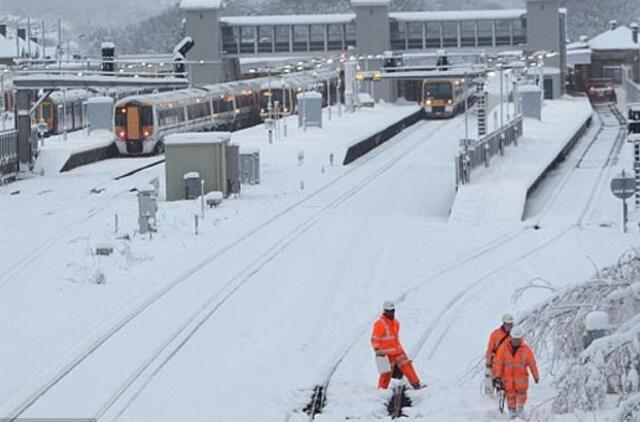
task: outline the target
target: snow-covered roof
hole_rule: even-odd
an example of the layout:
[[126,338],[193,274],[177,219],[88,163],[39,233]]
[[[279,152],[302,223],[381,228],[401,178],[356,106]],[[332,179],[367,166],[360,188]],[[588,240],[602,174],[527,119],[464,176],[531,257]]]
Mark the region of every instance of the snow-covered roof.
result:
[[395,12],[389,14],[391,18],[405,22],[416,21],[420,22],[425,21],[450,21],[473,20],[518,19],[526,15],[526,9],[503,9],[501,10],[478,10],[456,11],[430,11],[408,12]]
[[577,65],[586,65],[591,64],[591,60],[592,52],[589,48],[584,48],[582,49],[575,49],[567,51],[567,65],[570,67],[574,67]]
[[216,10],[222,8],[222,0],[182,0],[180,4],[180,8],[184,10]]
[[351,4],[354,6],[386,6],[390,5],[390,0],[351,0]]
[[639,45],[633,42],[632,33],[631,29],[625,26],[621,26],[613,30],[608,30],[593,38],[589,43],[589,47],[593,50],[631,50],[638,49]]
[[191,133],[185,133],[170,135],[165,138],[165,146],[182,145],[188,144],[189,145],[195,145],[227,143],[231,138],[231,134],[228,132],[193,132]]
[[[17,42],[15,38],[11,38],[0,35],[0,58],[15,58],[19,56],[17,53],[17,44],[19,44],[19,48],[21,52],[27,52],[29,48],[28,44],[25,40],[21,39]],[[32,54],[41,53],[42,47],[36,43],[32,41],[29,42]],[[49,53],[50,49],[47,49],[47,53]]]
[[231,26],[253,26],[276,25],[289,25],[294,24],[298,25],[321,24],[344,24],[349,23],[355,20],[355,14],[318,14],[316,15],[281,15],[259,16],[226,16],[220,18],[221,22]]

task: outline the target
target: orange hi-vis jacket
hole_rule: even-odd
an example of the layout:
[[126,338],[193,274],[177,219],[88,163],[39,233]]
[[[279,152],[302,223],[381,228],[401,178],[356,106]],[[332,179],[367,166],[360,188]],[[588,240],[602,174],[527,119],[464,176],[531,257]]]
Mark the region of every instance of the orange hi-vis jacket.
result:
[[393,320],[383,315],[374,324],[371,341],[374,350],[379,351],[387,355],[397,355],[405,352],[404,351],[399,340],[399,331],[400,327],[397,319],[393,319]]
[[488,362],[492,362],[499,348],[510,340],[510,335],[506,333],[502,326],[493,331],[490,336],[485,356]]
[[509,342],[500,347],[494,360],[493,367],[493,372],[496,378],[502,378],[506,391],[528,391],[529,369],[535,381],[539,381],[539,374],[535,358],[532,351],[528,345],[523,341],[514,353],[511,342]]

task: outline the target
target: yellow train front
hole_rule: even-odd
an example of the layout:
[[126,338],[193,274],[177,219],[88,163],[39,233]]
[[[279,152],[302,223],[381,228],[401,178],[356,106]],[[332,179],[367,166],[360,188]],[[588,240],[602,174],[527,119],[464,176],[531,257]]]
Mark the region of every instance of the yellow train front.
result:
[[452,78],[435,78],[433,79],[424,79],[422,82],[422,106],[428,118],[449,118],[455,116],[465,108],[465,96],[470,95],[471,90],[465,88],[464,79]]

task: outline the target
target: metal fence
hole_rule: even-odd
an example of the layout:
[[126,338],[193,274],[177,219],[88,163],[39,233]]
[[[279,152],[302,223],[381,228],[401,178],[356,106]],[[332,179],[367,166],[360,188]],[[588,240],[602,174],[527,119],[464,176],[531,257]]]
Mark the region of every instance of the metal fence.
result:
[[18,139],[16,130],[12,130],[8,131],[0,132],[0,184],[5,176],[16,173],[18,170],[18,150],[17,143]]
[[471,174],[473,170],[478,167],[489,167],[492,157],[499,155],[504,155],[505,147],[512,144],[517,145],[518,138],[522,136],[523,121],[522,116],[518,116],[503,127],[477,140],[461,140],[461,148],[455,159],[456,179],[456,186],[471,183]]

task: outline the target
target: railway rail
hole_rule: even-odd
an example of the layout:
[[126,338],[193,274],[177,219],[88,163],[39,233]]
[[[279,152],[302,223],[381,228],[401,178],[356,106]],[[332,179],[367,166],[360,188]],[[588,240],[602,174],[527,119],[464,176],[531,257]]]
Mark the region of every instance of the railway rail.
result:
[[[146,386],[218,309],[257,273],[301,235],[315,225],[320,218],[333,208],[346,201],[373,181],[385,173],[422,143],[415,142],[409,148],[405,147],[388,159],[371,174],[367,174],[353,186],[306,219],[292,230],[272,243],[261,255],[224,284],[221,288],[216,289],[206,301],[200,304],[164,341],[120,386],[107,400],[98,407],[94,416],[99,420],[110,419],[116,420],[135,399]],[[156,303],[179,286],[185,284],[197,273],[248,240],[258,235],[333,186],[346,179],[348,175],[358,171],[363,166],[355,166],[333,181],[300,200],[254,228],[243,236],[217,250],[175,278],[170,280],[143,301],[120,315],[113,324],[94,338],[89,345],[78,352],[62,366],[52,371],[47,379],[31,388],[31,393],[13,403],[9,412],[9,421],[25,415],[42,399],[64,380],[73,375],[80,365],[90,360],[92,355],[109,343],[117,340],[117,336],[133,323],[143,312],[150,312]],[[415,132],[431,125],[425,121],[409,129],[392,141],[363,159],[360,163],[365,164]],[[434,137],[445,124],[432,124],[434,128],[419,138],[423,141]]]

